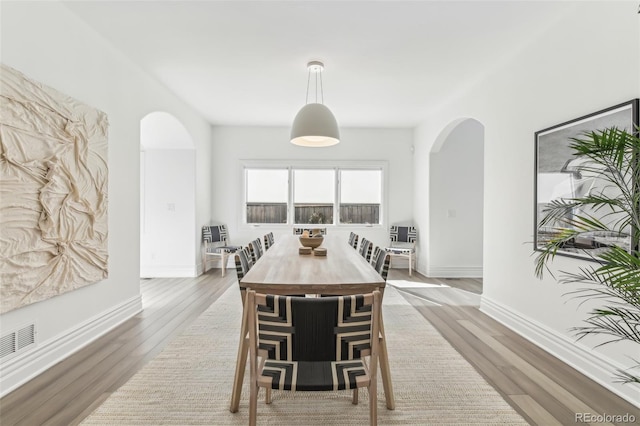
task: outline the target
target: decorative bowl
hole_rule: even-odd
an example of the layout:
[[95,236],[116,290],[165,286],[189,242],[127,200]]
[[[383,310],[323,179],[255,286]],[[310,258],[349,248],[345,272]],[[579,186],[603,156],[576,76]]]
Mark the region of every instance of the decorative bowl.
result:
[[317,236],[311,237],[299,236],[300,244],[304,247],[316,248],[320,246],[325,238],[322,236]]

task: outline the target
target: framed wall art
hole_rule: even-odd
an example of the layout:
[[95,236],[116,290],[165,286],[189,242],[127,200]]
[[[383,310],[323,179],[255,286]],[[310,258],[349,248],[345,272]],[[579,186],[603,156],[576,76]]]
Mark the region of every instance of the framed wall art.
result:
[[[587,133],[600,131],[614,127],[631,133],[636,132],[639,121],[639,99],[634,99],[536,132],[535,133],[534,235],[534,249],[539,250],[550,240],[567,228],[572,229],[572,217],[581,216],[589,216],[605,223],[616,220],[615,215],[605,209],[593,209],[586,211],[577,207],[564,212],[565,216],[545,220],[548,213],[547,209],[554,200],[569,200],[592,194],[604,194],[617,196],[610,191],[619,190],[602,178],[596,167],[589,173],[585,173],[579,162],[585,162],[584,157],[576,156],[570,145],[574,138],[583,138]],[[564,244],[555,254],[588,259],[592,259],[612,244],[631,250],[631,234],[624,232],[613,232],[601,231],[582,234]]]
[[13,68],[0,63],[0,250],[2,258],[0,265],[0,314],[68,292],[105,279],[108,275],[108,118],[106,114],[43,84],[29,78]]

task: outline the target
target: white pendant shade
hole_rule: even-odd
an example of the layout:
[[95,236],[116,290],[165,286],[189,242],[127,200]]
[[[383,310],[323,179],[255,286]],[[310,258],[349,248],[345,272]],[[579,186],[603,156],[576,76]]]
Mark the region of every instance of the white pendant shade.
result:
[[339,143],[340,136],[337,122],[332,112],[325,105],[318,103],[309,103],[302,108],[297,114],[293,122],[291,133],[291,143],[301,146],[310,147],[325,147],[334,145]]

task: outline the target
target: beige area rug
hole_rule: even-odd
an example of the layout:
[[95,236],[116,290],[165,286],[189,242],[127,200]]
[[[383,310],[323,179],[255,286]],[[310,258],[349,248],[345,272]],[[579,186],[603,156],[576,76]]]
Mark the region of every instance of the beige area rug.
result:
[[[229,413],[229,406],[241,321],[241,306],[238,288],[232,287],[184,332],[173,341],[154,359],[111,396],[81,424],[88,425],[248,425],[248,405],[247,370],[239,413]],[[381,425],[397,425],[528,424],[524,420],[425,319],[392,288],[388,287],[384,299],[383,307],[396,409],[386,410],[381,380],[379,385],[378,406],[378,420]],[[352,405],[350,392],[273,392],[273,404],[265,405],[262,390],[258,407],[258,424],[297,425],[368,425],[368,398],[366,390],[361,390],[359,406]]]

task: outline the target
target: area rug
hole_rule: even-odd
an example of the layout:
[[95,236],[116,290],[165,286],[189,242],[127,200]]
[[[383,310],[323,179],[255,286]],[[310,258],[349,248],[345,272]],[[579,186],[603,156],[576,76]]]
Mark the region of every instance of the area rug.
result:
[[[234,286],[212,305],[186,330],[83,421],[83,425],[248,425],[248,403],[247,370],[239,412],[230,414],[229,406],[241,321],[241,306],[238,288]],[[385,292],[383,310],[392,378],[396,402],[396,410],[386,410],[381,381],[378,398],[378,422],[382,425],[444,425],[480,424],[521,425],[527,423],[421,315],[391,286]],[[360,394],[360,404],[353,406],[350,392],[273,392],[273,404],[266,405],[261,392],[258,407],[258,425],[368,425],[368,394],[364,389]]]

